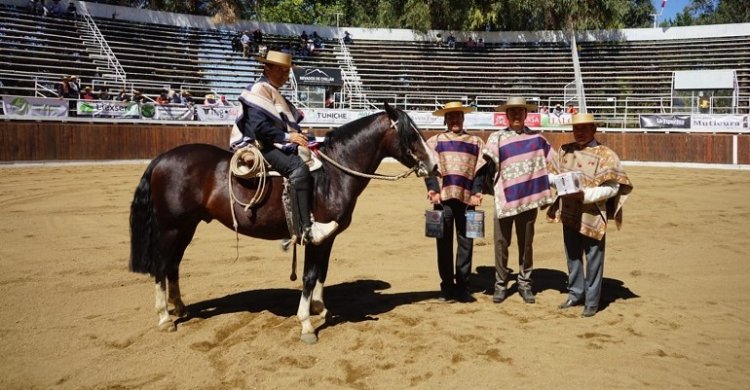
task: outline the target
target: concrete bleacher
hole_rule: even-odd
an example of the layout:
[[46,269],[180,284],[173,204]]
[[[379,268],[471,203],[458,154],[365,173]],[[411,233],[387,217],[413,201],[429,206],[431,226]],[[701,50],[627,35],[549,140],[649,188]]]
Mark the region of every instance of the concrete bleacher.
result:
[[559,95],[564,86],[574,79],[573,65],[569,47],[561,43],[525,44],[487,44],[484,49],[469,50],[462,47],[451,49],[444,45],[439,46],[432,42],[405,41],[372,41],[358,40],[348,47],[359,75],[364,85],[364,91],[371,97],[378,97],[382,100],[392,99],[406,108],[431,110],[449,100],[462,100],[479,103],[481,108],[486,108],[502,103],[508,95],[520,95],[532,97],[543,97]]
[[615,98],[621,102],[630,99],[636,100],[641,99],[647,104],[653,105],[652,101],[661,98],[670,109],[689,111],[690,107],[671,107],[673,72],[685,70],[735,70],[737,74],[740,101],[747,101],[750,96],[750,36],[703,38],[664,40],[583,42],[579,44],[579,55],[583,79],[586,86],[586,97],[602,101],[607,98]]
[[[3,84],[3,93],[34,96],[36,92],[45,96],[55,96],[50,90],[54,91],[56,85],[64,76],[73,75],[89,80],[97,76],[96,66],[89,57],[84,43],[79,34],[74,20],[60,17],[43,17],[29,13],[26,9],[0,4],[0,69],[0,78]],[[35,83],[39,83],[45,88],[38,88]]]

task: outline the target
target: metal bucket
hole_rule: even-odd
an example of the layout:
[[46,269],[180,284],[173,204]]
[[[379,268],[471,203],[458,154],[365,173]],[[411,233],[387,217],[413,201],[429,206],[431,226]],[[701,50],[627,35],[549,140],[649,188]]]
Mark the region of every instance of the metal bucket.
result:
[[484,211],[480,210],[467,210],[465,214],[466,216],[466,237],[474,239],[477,238],[484,238]]
[[444,233],[444,219],[442,210],[426,210],[425,213],[425,234],[427,237],[442,238]]

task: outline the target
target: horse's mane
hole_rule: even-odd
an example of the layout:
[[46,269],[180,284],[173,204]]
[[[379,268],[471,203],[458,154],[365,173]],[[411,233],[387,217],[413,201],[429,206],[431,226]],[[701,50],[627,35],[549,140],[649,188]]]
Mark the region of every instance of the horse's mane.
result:
[[[345,124],[328,133],[325,140],[325,145],[329,146],[340,143],[344,143],[353,138],[362,131],[370,126],[380,115],[388,115],[387,111],[381,111]],[[399,141],[402,153],[406,153],[408,147],[417,135],[415,131],[409,131],[410,127],[414,126],[412,119],[403,110],[392,108],[398,117],[397,122],[397,130],[399,137]]]

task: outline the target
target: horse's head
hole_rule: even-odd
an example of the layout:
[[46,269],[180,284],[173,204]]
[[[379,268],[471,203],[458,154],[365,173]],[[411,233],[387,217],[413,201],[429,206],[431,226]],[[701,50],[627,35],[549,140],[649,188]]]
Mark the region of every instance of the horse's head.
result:
[[438,162],[436,155],[427,145],[423,136],[420,130],[407,113],[399,109],[392,107],[385,102],[385,110],[391,122],[391,126],[388,136],[390,139],[386,142],[390,156],[394,158],[407,167],[414,167],[418,176],[432,176],[437,172]]

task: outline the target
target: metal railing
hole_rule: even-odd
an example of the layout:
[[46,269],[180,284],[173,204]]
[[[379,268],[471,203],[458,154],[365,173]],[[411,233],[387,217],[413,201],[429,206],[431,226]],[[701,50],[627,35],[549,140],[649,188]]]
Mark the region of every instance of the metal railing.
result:
[[127,78],[126,72],[113,52],[93,19],[88,12],[85,2],[78,2],[77,6],[79,15],[85,23],[85,28],[91,35],[98,46],[99,56],[107,61],[107,69],[117,82],[125,83]]
[[362,89],[362,83],[355,66],[353,64],[351,55],[342,35],[338,39],[339,43],[338,48],[340,58],[339,61],[343,61],[342,72],[342,79],[343,83],[342,94],[342,105],[347,105],[353,109],[378,109],[378,107],[369,101],[367,96]]

